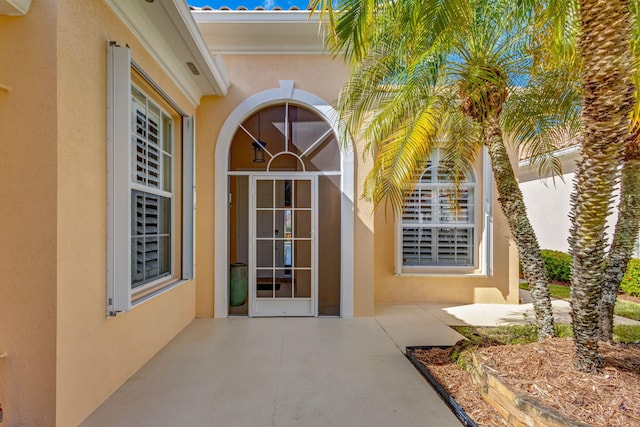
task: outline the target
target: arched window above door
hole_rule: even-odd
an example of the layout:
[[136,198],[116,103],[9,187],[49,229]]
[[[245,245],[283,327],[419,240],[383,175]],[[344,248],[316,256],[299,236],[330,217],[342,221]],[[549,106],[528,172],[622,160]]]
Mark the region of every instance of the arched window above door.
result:
[[339,172],[341,162],[338,142],[331,126],[324,118],[304,107],[286,102],[282,104],[269,106],[259,110],[248,117],[238,126],[232,141],[229,156],[229,171],[311,171]]

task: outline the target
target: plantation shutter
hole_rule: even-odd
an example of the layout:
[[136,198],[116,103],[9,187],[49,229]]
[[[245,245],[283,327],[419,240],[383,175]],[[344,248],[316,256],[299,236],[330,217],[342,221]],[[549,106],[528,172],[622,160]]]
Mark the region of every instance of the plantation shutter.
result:
[[417,182],[412,192],[407,193],[401,219],[401,265],[405,267],[446,266],[473,266],[475,249],[475,184],[473,177],[469,177],[456,190],[451,178],[446,164],[441,163],[437,151],[425,167],[423,174],[415,177]]

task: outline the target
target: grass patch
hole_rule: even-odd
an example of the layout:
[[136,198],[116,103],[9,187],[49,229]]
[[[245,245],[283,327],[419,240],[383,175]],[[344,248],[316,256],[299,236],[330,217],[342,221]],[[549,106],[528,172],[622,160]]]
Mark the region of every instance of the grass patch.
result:
[[[464,326],[452,327],[457,331],[468,339],[468,343],[464,347],[481,347],[493,345],[508,345],[532,343],[537,341],[537,326],[530,324],[517,325],[490,327],[480,327]],[[614,341],[622,343],[631,343],[640,342],[640,326],[632,325],[614,325]],[[556,337],[573,337],[571,325],[567,324],[555,324]]]
[[640,342],[640,326],[632,325],[615,325],[613,331],[614,341],[622,343],[635,343]]
[[[568,286],[553,284],[549,284],[550,293],[552,298],[570,300],[570,287]],[[521,282],[519,285],[520,289],[529,290],[529,286],[528,283]]]
[[551,296],[553,298],[569,300],[570,298],[570,287],[568,286],[559,285],[553,284],[549,284]]
[[625,300],[617,299],[615,305],[614,310],[614,314],[631,319],[636,320],[640,320],[640,304]]
[[[614,309],[614,314],[620,316],[630,319],[640,321],[640,304],[633,302],[620,299],[617,299]],[[554,284],[550,284],[550,293],[552,298],[570,300],[570,288],[566,286]],[[529,290],[528,284],[522,281],[519,285],[520,289]]]

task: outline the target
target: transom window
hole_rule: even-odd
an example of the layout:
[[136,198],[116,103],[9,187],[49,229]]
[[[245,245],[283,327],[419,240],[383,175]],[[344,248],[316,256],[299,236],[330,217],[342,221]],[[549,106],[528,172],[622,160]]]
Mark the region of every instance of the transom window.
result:
[[476,185],[472,173],[455,188],[447,163],[440,158],[440,153],[436,151],[428,162],[413,191],[407,194],[399,226],[402,273],[420,268],[437,266],[458,267],[473,267],[475,263],[476,231],[475,211],[476,205]]

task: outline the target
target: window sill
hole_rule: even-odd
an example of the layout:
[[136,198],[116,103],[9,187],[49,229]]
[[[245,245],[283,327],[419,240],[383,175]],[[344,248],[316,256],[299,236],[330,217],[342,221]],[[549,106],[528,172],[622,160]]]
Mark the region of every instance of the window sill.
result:
[[406,277],[489,277],[489,275],[482,271],[475,269],[463,269],[465,268],[457,269],[444,268],[442,269],[416,269],[416,271],[403,271],[399,273],[395,273],[395,276]]
[[154,290],[139,297],[132,302],[131,307],[133,308],[160,295],[181,285],[185,283],[190,281],[190,279],[179,279],[162,286],[161,286]]

